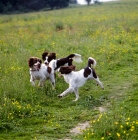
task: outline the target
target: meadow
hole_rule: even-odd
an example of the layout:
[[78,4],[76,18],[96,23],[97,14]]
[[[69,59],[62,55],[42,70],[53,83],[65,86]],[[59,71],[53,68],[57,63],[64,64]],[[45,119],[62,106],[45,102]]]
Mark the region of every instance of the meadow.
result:
[[[99,5],[82,6],[72,7],[66,9],[62,9],[50,11],[44,11],[20,14],[0,15],[0,140],[62,140],[66,139],[75,140],[138,140],[138,53],[138,4],[137,0],[121,0],[116,2],[103,3]],[[34,56],[41,58],[41,55],[44,51],[55,52],[57,53],[57,58],[65,57],[72,53],[78,53],[82,55],[83,63],[75,63],[77,71],[85,67],[87,63],[88,57],[92,57],[96,59],[97,63],[95,69],[105,88],[103,91],[98,85],[97,87],[94,81],[88,81],[84,86],[79,89],[80,99],[76,102],[71,101],[75,98],[75,94],[70,94],[60,100],[57,96],[58,94],[63,92],[68,86],[62,77],[58,77],[58,72],[56,78],[56,87],[54,91],[47,80],[44,87],[33,87],[30,82],[28,62],[29,57]],[[87,121],[90,123],[90,127],[82,131],[82,134],[75,135],[69,131],[79,123],[82,123]],[[98,109],[103,107],[103,112]]]

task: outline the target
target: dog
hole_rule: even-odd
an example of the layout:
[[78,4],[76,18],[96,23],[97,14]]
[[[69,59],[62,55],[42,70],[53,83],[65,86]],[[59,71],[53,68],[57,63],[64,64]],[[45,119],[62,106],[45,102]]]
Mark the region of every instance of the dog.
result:
[[86,83],[86,81],[90,79],[94,79],[101,87],[103,90],[104,88],[102,82],[100,81],[94,69],[94,68],[91,67],[91,65],[94,66],[96,66],[96,62],[97,63],[95,59],[91,57],[88,58],[88,63],[86,67],[85,68],[80,70],[81,71],[73,71],[75,70],[75,66],[62,66],[59,70],[59,71],[64,78],[65,82],[69,84],[69,88],[67,89],[62,93],[57,96],[60,97],[60,98],[66,95],[70,92],[74,92],[76,96],[76,99],[73,101],[77,101],[79,98],[78,88],[82,86]]
[[76,53],[71,54],[68,56],[64,58],[56,59],[56,53],[51,53],[49,54],[48,52],[45,52],[42,54],[42,58],[45,64],[51,66],[49,67],[53,67],[56,72],[61,66],[67,65],[65,66],[71,66],[73,62],[73,60],[78,63],[82,62],[81,55]]
[[40,58],[34,57],[30,57],[28,60],[28,65],[30,69],[30,81],[34,87],[35,85],[35,80],[39,80],[39,82],[38,86],[44,86],[44,84],[47,78],[48,79],[49,79],[52,85],[53,90],[55,87],[55,77],[54,70],[50,67],[44,64]]

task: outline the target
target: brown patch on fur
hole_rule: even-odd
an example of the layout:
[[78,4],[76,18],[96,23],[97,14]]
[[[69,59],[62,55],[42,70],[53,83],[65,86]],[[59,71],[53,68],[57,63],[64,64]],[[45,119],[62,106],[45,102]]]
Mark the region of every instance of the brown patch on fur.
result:
[[84,70],[84,77],[86,77],[87,78],[91,73],[92,72],[94,78],[97,78],[97,75],[94,69],[92,67],[90,71],[90,67],[86,67]]
[[72,57],[74,57],[74,54],[70,55],[68,57],[59,59],[58,61],[57,59],[57,68],[56,66],[55,70],[58,69],[60,66],[64,66],[67,62],[69,67],[70,66],[72,65],[72,61],[73,61]]
[[92,74],[91,73],[91,69],[90,71],[89,67],[86,67],[84,70],[84,77],[86,77],[87,79],[88,75]]
[[96,78],[97,78],[97,75],[94,69],[92,68],[93,77]]
[[60,74],[68,74],[75,70],[76,66],[72,65],[70,66],[62,66],[59,71],[60,72],[62,73]]
[[71,66],[72,64],[73,59],[70,58],[68,61],[68,65]]
[[50,74],[52,70],[51,67],[48,66],[47,69],[48,73]]
[[88,62],[88,67],[91,67],[91,63],[93,65],[94,64],[94,60],[89,59]]

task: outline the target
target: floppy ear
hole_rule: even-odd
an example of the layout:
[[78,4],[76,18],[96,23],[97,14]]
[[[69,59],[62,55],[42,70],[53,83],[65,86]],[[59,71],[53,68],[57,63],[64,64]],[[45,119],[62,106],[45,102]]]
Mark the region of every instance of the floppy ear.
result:
[[42,64],[42,60],[40,59],[37,60],[41,63],[39,64]]
[[29,58],[28,62],[28,66],[31,67],[33,66],[34,62],[34,58]]
[[48,52],[44,52],[42,55],[42,56],[43,62],[48,54]]
[[60,67],[59,72],[61,72],[61,74],[65,74],[65,70],[64,67]]
[[50,53],[50,56],[54,59],[56,59],[56,53]]
[[56,59],[56,53],[50,53],[48,56],[48,62],[49,62],[54,59]]
[[68,74],[71,73],[74,69],[75,71],[75,66],[73,65],[71,66],[64,66],[60,68],[61,75],[62,74]]
[[76,67],[75,65],[70,65],[72,66],[68,66],[70,67],[72,71],[75,71]]

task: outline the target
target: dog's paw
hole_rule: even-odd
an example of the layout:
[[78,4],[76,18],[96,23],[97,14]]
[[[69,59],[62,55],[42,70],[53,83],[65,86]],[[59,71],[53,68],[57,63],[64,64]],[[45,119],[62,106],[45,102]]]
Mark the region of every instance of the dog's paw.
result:
[[75,102],[79,99],[77,97],[75,100],[72,101]]
[[59,99],[60,98],[64,97],[62,95],[58,95]]

